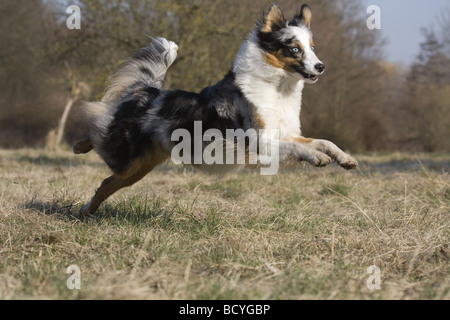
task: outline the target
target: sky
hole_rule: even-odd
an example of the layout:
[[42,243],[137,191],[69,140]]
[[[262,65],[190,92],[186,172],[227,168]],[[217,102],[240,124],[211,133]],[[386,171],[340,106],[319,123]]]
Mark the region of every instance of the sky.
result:
[[381,30],[382,36],[388,41],[384,51],[386,60],[405,65],[411,64],[419,53],[420,49],[420,43],[423,42],[424,38],[421,32],[422,27],[427,27],[436,26],[436,18],[444,7],[450,6],[450,0],[361,0],[367,8],[371,5],[378,5],[381,10]]

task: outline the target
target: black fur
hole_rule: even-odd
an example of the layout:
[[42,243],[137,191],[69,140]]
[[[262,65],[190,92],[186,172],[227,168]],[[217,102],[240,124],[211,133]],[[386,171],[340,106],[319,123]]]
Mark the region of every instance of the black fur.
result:
[[[103,141],[102,149],[109,151],[103,157],[108,166],[117,174],[124,172],[133,161],[152,151],[155,145],[166,146],[174,146],[173,142],[165,140],[171,137],[172,132],[178,129],[186,129],[194,136],[194,121],[202,121],[202,133],[209,129],[219,129],[225,138],[227,129],[242,129],[246,131],[251,128],[258,130],[260,126],[254,116],[255,108],[244,96],[238,86],[234,83],[235,79],[234,75],[231,71],[224,79],[215,85],[206,88],[198,94],[179,90],[173,91],[166,91],[148,86],[142,89],[142,84],[136,84],[135,92],[130,94],[121,101]],[[161,123],[165,123],[164,133],[158,134]],[[166,147],[166,151],[170,154],[171,150]]]

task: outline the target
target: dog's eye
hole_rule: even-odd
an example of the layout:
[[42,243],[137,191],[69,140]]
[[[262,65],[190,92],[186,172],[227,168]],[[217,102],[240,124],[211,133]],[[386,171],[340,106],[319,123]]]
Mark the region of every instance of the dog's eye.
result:
[[311,48],[314,53],[315,50],[315,46],[311,46],[313,47]]
[[301,50],[297,47],[293,47],[295,48],[292,48],[292,52],[295,53],[299,53],[300,51]]

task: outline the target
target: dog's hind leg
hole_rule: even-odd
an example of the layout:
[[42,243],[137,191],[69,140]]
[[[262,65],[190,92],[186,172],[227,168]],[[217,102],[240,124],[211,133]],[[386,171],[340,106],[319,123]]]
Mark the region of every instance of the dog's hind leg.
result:
[[73,152],[76,154],[86,154],[90,152],[90,151],[94,149],[94,145],[91,139],[89,138],[88,138],[78,142],[73,148]]
[[147,168],[141,170],[133,175],[126,177],[122,177],[117,175],[113,175],[109,178],[105,179],[90,202],[83,207],[82,208],[79,213],[82,216],[91,215],[95,213],[101,204],[103,202],[113,194],[119,190],[123,188],[131,186],[139,181],[144,178],[146,174],[150,172],[153,168]]
[[106,200],[106,199],[117,191],[127,186],[127,184],[124,179],[118,176],[114,175],[104,180],[100,187],[97,191],[95,195],[88,204],[82,207],[79,212],[80,216],[84,216],[91,215],[96,211],[102,202]]
[[102,184],[90,202],[81,208],[79,214],[81,217],[94,214],[102,203],[104,201],[119,190],[133,185],[142,179],[158,165],[166,159],[168,156],[159,150],[160,152],[155,152],[154,156],[150,158],[148,157],[143,157],[135,160],[125,173],[121,174],[115,174],[104,180]]

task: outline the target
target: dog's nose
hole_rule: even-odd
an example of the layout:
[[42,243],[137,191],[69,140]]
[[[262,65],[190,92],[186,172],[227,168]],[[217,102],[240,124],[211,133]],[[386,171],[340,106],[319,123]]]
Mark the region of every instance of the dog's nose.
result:
[[323,63],[319,63],[315,65],[315,68],[318,72],[323,73],[325,69],[325,65]]

